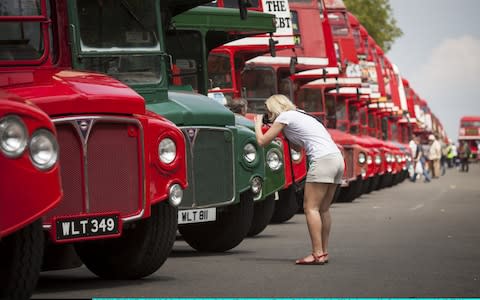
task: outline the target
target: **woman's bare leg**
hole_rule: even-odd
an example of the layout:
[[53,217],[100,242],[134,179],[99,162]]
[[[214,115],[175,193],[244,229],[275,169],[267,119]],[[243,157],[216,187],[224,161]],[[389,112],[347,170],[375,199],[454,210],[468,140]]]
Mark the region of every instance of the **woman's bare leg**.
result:
[[[323,254],[322,237],[322,220],[320,216],[320,211],[322,204],[322,202],[329,189],[329,184],[321,183],[311,183],[307,182],[305,186],[304,195],[304,211],[310,236],[312,247],[312,252],[318,255]],[[314,259],[312,255],[310,255],[304,258],[305,261],[313,261]]]
[[[320,210],[320,214],[322,225],[321,237],[322,241],[322,253],[328,253],[328,249],[329,237],[331,229],[331,215],[329,209],[334,197],[335,192],[337,188],[337,184],[329,184],[328,189],[321,204]],[[328,259],[328,257],[325,258]]]

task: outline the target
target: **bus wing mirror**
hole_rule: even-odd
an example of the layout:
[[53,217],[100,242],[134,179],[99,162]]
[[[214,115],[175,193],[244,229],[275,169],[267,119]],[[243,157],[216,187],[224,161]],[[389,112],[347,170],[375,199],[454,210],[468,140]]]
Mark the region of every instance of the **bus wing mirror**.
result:
[[296,66],[298,63],[298,58],[294,56],[292,56],[290,60],[289,69],[291,75],[295,74],[296,72]]
[[238,0],[238,5],[240,12],[240,17],[243,21],[244,20],[246,19],[248,15],[247,8],[252,7],[252,2],[251,4],[250,0]]
[[278,41],[275,41],[272,36],[272,34],[270,34],[269,43],[269,50],[272,57],[275,57],[276,55],[276,44],[278,44]]
[[242,87],[241,90],[241,97],[245,99],[246,99],[247,95],[247,89],[246,87]]

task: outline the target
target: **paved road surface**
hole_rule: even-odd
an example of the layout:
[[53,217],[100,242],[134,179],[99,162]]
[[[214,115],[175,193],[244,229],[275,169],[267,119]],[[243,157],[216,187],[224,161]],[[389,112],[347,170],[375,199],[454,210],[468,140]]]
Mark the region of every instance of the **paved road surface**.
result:
[[429,184],[408,182],[363,196],[350,204],[334,204],[332,208],[333,222],[330,251],[330,264],[322,266],[294,266],[294,260],[308,253],[310,248],[305,221],[303,215],[297,215],[287,223],[279,225],[271,225],[258,237],[246,239],[234,250],[221,254],[199,254],[182,241],[176,241],[172,254],[162,268],[150,277],[137,281],[106,281],[97,278],[85,268],[43,273],[33,298],[147,297],[480,297],[480,165],[473,165],[468,175],[451,168],[447,174]]

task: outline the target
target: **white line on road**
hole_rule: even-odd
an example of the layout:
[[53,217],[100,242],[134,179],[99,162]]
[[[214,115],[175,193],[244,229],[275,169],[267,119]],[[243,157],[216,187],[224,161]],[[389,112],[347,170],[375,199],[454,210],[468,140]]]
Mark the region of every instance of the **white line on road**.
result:
[[418,204],[420,205],[416,205],[415,207],[410,208],[410,210],[416,210],[424,207],[424,204]]

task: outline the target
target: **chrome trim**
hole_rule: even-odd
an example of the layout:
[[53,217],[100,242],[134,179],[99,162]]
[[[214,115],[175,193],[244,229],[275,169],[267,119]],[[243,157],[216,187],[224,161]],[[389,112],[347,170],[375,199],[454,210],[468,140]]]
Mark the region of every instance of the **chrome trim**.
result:
[[[145,156],[144,129],[141,122],[135,118],[104,116],[87,116],[58,118],[52,120],[54,124],[71,124],[76,130],[81,139],[83,146],[83,150],[85,182],[84,184],[85,192],[85,198],[86,212],[90,213],[90,203],[88,187],[88,164],[87,157],[88,141],[92,129],[95,124],[100,121],[103,121],[115,123],[128,123],[136,125],[139,129],[140,135],[139,135],[141,146],[140,152],[142,164],[141,169],[141,182],[140,186],[142,189],[142,201],[139,213],[129,217],[121,217],[123,223],[131,222],[142,218],[145,212],[146,204],[146,178],[145,171],[146,173]],[[89,126],[85,135],[80,127],[80,123],[80,121],[84,120],[90,121],[88,126]],[[44,228],[49,228],[51,225],[44,225]]]
[[[209,130],[213,130],[226,132],[230,132],[232,137],[231,149],[232,153],[232,168],[233,172],[232,181],[232,190],[233,194],[231,199],[223,202],[219,202],[214,204],[205,205],[201,206],[197,205],[197,202],[195,190],[195,176],[192,176],[192,180],[189,183],[189,188],[193,189],[192,196],[193,194],[192,207],[186,207],[178,206],[179,210],[184,210],[194,208],[202,208],[217,207],[226,206],[233,203],[236,198],[236,166],[235,162],[237,161],[235,155],[235,138],[236,138],[231,129],[227,128],[204,126],[178,126],[184,135],[186,140],[188,140],[191,146],[190,149],[190,158],[194,157],[193,156],[193,150],[197,136],[200,130],[204,129]],[[195,134],[193,138],[188,137],[187,129],[195,129]],[[191,165],[189,168],[194,175],[195,173],[195,167],[192,158],[191,161]]]

